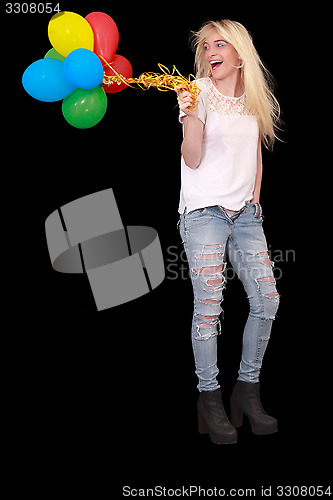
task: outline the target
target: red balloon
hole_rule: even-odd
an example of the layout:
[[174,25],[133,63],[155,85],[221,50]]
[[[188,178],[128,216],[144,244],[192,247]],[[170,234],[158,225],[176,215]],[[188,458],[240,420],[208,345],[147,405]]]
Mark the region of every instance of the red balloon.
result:
[[[132,78],[133,72],[130,62],[124,57],[116,54],[110,68],[110,67],[106,65],[102,68],[104,69],[104,74],[108,76],[116,76],[117,74],[121,75],[125,78]],[[108,93],[114,93],[119,92],[127,87],[127,85],[123,83],[119,85],[115,82],[108,85],[104,83],[103,89]],[[114,72],[111,68],[115,68]]]
[[[92,29],[94,34],[94,53],[99,56],[101,56],[108,62],[112,61],[118,45],[119,39],[119,34],[117,26],[113,19],[107,14],[100,12],[92,12],[85,17]],[[101,58],[101,60],[104,65],[104,61]]]

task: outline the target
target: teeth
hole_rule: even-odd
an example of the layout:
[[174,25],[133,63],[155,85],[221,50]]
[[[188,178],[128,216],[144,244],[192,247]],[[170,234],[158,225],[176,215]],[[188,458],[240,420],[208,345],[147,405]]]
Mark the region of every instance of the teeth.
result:
[[223,62],[219,60],[212,60],[214,61],[210,61],[210,64],[213,66],[217,64],[219,64]]

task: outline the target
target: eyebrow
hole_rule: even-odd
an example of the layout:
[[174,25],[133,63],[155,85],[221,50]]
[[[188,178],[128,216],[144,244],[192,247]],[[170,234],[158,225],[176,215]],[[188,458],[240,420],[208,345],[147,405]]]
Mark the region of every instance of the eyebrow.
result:
[[[218,40],[214,40],[214,43],[221,42],[228,43],[226,40],[220,39]],[[208,44],[206,40],[204,43],[207,44]]]

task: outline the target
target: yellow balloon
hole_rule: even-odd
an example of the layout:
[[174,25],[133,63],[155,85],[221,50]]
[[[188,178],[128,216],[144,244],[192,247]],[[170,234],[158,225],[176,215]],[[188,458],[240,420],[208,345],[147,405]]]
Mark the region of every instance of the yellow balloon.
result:
[[87,20],[75,13],[67,11],[65,11],[54,15],[51,19],[48,26],[48,34],[50,42],[56,51],[65,57],[74,50],[78,48],[85,48],[93,51],[94,41],[94,37],[92,29]]

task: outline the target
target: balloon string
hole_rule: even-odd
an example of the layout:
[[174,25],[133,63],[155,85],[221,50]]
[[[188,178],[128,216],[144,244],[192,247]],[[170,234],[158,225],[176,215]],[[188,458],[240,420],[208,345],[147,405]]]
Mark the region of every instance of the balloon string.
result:
[[195,78],[192,74],[187,78],[181,75],[177,68],[173,66],[172,74],[167,67],[159,63],[158,66],[163,73],[147,72],[142,74],[137,78],[126,78],[120,74],[113,68],[112,63],[108,63],[102,56],[99,56],[104,62],[115,74],[111,76],[104,73],[103,83],[107,85],[117,84],[119,85],[123,83],[130,87],[135,88],[130,84],[137,84],[142,90],[147,90],[151,87],[155,87],[161,91],[175,90],[177,93],[186,91],[190,92],[193,100],[193,105],[188,109],[192,109],[197,105],[198,97],[200,90],[190,78]]

